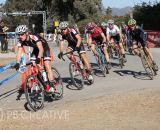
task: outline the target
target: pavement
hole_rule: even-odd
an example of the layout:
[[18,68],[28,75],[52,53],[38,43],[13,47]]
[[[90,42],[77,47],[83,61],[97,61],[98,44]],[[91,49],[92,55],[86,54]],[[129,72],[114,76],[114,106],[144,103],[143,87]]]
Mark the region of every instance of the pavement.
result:
[[16,53],[8,51],[10,52],[6,53],[0,53],[0,59],[3,58],[15,58],[16,57]]

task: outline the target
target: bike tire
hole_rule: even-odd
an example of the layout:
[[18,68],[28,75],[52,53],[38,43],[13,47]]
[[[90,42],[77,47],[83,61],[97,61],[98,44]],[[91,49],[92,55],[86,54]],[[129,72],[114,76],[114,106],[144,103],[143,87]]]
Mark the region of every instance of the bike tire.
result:
[[58,71],[55,67],[51,66],[53,67],[51,68],[53,73],[55,82],[55,87],[54,85],[55,89],[54,87],[55,91],[53,95],[53,97],[57,100],[59,100],[63,98],[63,93],[64,87],[63,86],[62,79]]
[[70,62],[69,67],[69,71],[72,83],[73,83],[75,87],[78,87],[76,88],[80,90],[83,89],[84,85],[84,81],[81,68],[80,67],[78,63],[76,63]]
[[144,52],[142,50],[141,53],[141,61],[144,68],[147,74],[150,78],[152,81],[154,74],[154,72],[151,66],[148,61],[148,59]]
[[113,59],[113,54],[112,49],[109,45],[107,50],[109,54],[109,57]]
[[102,59],[99,55],[98,59],[98,63],[99,67],[102,72],[105,78],[106,76],[106,66],[102,61]]
[[121,69],[122,69],[124,65],[123,61],[124,62],[122,55],[121,55],[119,50],[117,50],[118,55],[119,65]]
[[[36,111],[43,108],[44,106],[44,90],[42,85],[36,76],[31,75],[27,76],[27,77],[25,81],[24,88],[24,90],[26,98],[27,101],[32,110]],[[32,86],[35,84],[37,86]]]

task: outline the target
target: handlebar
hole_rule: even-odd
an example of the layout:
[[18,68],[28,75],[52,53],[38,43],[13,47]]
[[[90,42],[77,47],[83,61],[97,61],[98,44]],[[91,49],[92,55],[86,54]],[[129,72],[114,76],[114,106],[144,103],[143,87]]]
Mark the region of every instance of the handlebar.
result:
[[[26,71],[26,67],[30,65],[34,65],[34,63],[32,62],[28,62],[24,65],[21,65],[18,71],[21,73],[25,73]],[[39,68],[43,68],[40,64],[36,64]]]
[[74,50],[72,50],[72,51],[64,53],[63,52],[62,60],[65,61],[65,58],[64,60],[63,56],[74,52]]

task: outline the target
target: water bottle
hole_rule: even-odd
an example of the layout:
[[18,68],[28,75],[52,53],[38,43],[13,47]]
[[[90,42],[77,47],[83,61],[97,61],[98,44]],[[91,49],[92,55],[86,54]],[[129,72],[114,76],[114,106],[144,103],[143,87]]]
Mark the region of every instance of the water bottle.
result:
[[81,69],[83,69],[83,64],[81,60],[80,59],[79,64]]
[[45,71],[42,72],[43,79],[46,83],[47,80],[47,75]]

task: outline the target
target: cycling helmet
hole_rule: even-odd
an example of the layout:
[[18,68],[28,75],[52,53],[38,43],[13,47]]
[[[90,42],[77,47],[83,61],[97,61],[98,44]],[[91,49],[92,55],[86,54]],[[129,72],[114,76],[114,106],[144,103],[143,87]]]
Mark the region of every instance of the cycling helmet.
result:
[[103,22],[101,24],[102,27],[107,27],[109,25],[107,23]]
[[89,22],[86,26],[87,31],[88,30],[91,30],[95,28],[97,25],[93,22]]
[[20,34],[28,31],[28,27],[25,25],[20,25],[16,28],[15,32],[18,34]]
[[134,19],[130,19],[128,22],[129,27],[131,25],[136,25],[136,20]]
[[109,21],[108,19],[108,24],[114,24],[114,20],[110,19]]
[[60,29],[64,29],[68,27],[69,25],[70,24],[66,21],[64,21],[60,23],[59,26]]

